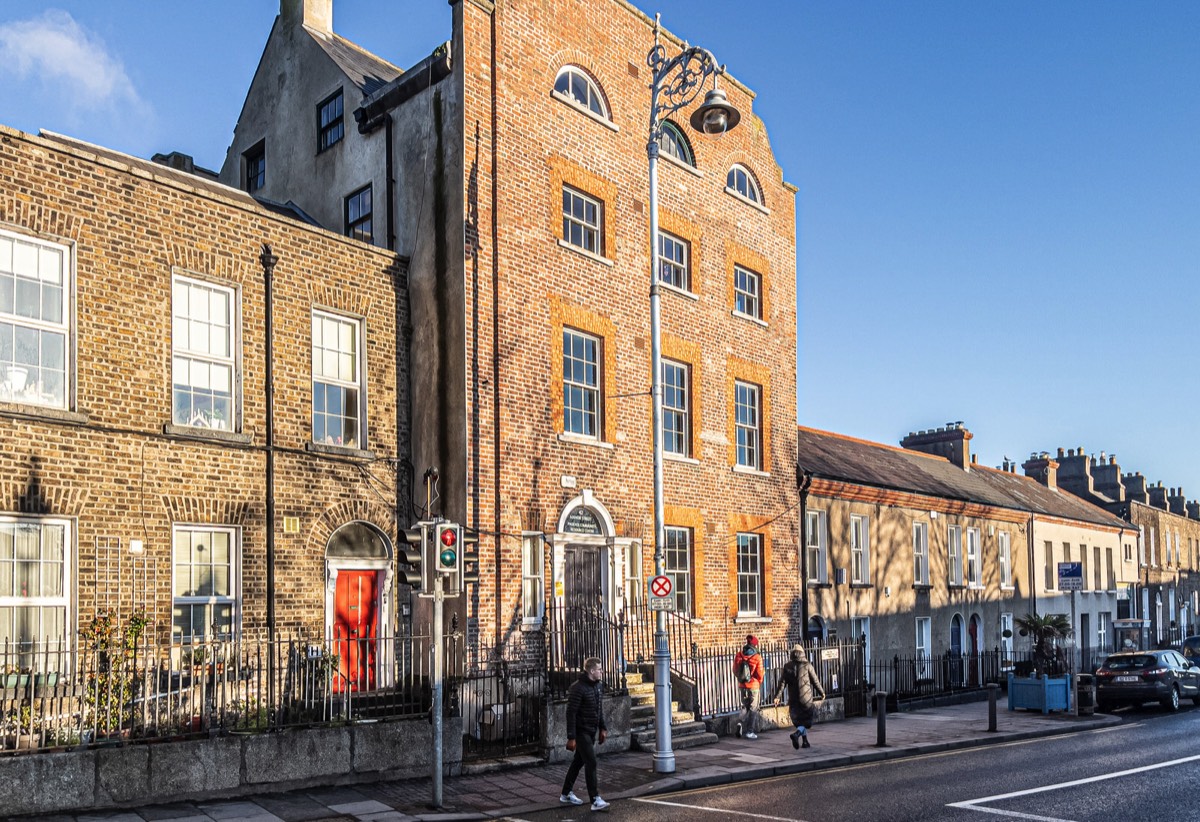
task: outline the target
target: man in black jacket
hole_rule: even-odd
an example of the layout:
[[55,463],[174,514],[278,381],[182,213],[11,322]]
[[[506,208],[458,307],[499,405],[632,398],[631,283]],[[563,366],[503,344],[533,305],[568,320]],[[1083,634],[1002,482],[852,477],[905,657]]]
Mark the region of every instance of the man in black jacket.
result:
[[580,678],[569,687],[566,712],[567,750],[575,753],[566,775],[560,800],[563,804],[580,805],[584,802],[573,793],[573,786],[580,770],[584,770],[592,811],[606,810],[610,805],[598,794],[597,771],[597,761],[594,744],[603,744],[607,737],[607,728],[603,717],[602,694],[603,667],[600,659],[592,657],[585,660]]

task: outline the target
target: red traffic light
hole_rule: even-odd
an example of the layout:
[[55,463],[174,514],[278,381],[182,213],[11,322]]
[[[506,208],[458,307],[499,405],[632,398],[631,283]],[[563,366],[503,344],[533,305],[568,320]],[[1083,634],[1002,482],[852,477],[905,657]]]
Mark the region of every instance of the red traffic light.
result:
[[454,547],[457,541],[457,537],[455,529],[451,528],[447,528],[441,531],[440,538],[441,543],[448,547]]

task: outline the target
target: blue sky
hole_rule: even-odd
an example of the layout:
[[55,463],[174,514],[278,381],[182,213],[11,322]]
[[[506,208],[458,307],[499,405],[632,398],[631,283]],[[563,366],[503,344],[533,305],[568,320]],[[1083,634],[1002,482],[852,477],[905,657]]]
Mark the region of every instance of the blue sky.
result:
[[[979,461],[990,466],[1061,446],[1116,453],[1122,467],[1200,498],[1197,436],[1200,276],[1200,2],[1059,2],[772,0],[662,0],[638,4],[679,36],[712,49],[733,75],[752,88],[786,179],[797,185],[800,422],[893,445],[909,431],[961,420],[972,430]],[[27,131],[54,130],[139,156],[179,149],[211,169],[220,167],[245,91],[278,8],[277,0],[0,0],[0,122]],[[450,36],[450,9],[443,0],[335,0],[334,30],[402,67],[413,64]]]

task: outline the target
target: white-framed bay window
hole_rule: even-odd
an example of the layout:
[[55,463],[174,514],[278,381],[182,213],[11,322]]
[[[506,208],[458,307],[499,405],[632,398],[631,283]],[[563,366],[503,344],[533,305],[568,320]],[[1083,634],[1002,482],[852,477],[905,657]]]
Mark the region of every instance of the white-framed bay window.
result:
[[231,526],[195,525],[175,525],[173,529],[172,570],[172,642],[185,644],[208,639],[226,639],[237,634],[240,620],[240,529]]
[[807,510],[806,515],[806,582],[816,584],[828,584],[828,543],[827,512],[819,510]]
[[763,538],[761,534],[741,532],[737,534],[737,576],[738,616],[764,616],[764,569]]
[[355,318],[314,309],[312,316],[312,440],[316,444],[365,449],[365,392],[363,384],[363,323]]
[[967,528],[967,583],[969,587],[976,588],[982,587],[981,558],[981,532],[979,528]]
[[72,582],[72,523],[67,519],[0,516],[0,648],[10,648],[16,657],[8,663],[20,668],[32,667],[39,662],[38,653],[67,648]]
[[539,532],[523,532],[521,536],[522,552],[522,615],[524,624],[539,624],[543,621],[545,610],[544,563],[544,535]]
[[36,405],[68,410],[72,401],[73,380],[72,339],[74,328],[72,251],[68,246],[7,231],[0,230],[0,401]]
[[181,275],[172,277],[172,421],[174,425],[237,431],[238,381],[237,370],[237,327],[238,293],[232,288]]

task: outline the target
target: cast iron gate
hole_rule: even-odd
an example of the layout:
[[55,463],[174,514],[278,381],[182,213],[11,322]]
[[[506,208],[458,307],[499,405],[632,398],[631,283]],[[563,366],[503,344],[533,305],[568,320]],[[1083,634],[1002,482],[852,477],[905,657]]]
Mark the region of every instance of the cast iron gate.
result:
[[547,692],[547,679],[544,664],[540,657],[504,659],[502,650],[480,646],[469,657],[469,665],[459,686],[459,693],[463,722],[463,758],[472,760],[496,758],[517,753],[530,753],[540,750]]

